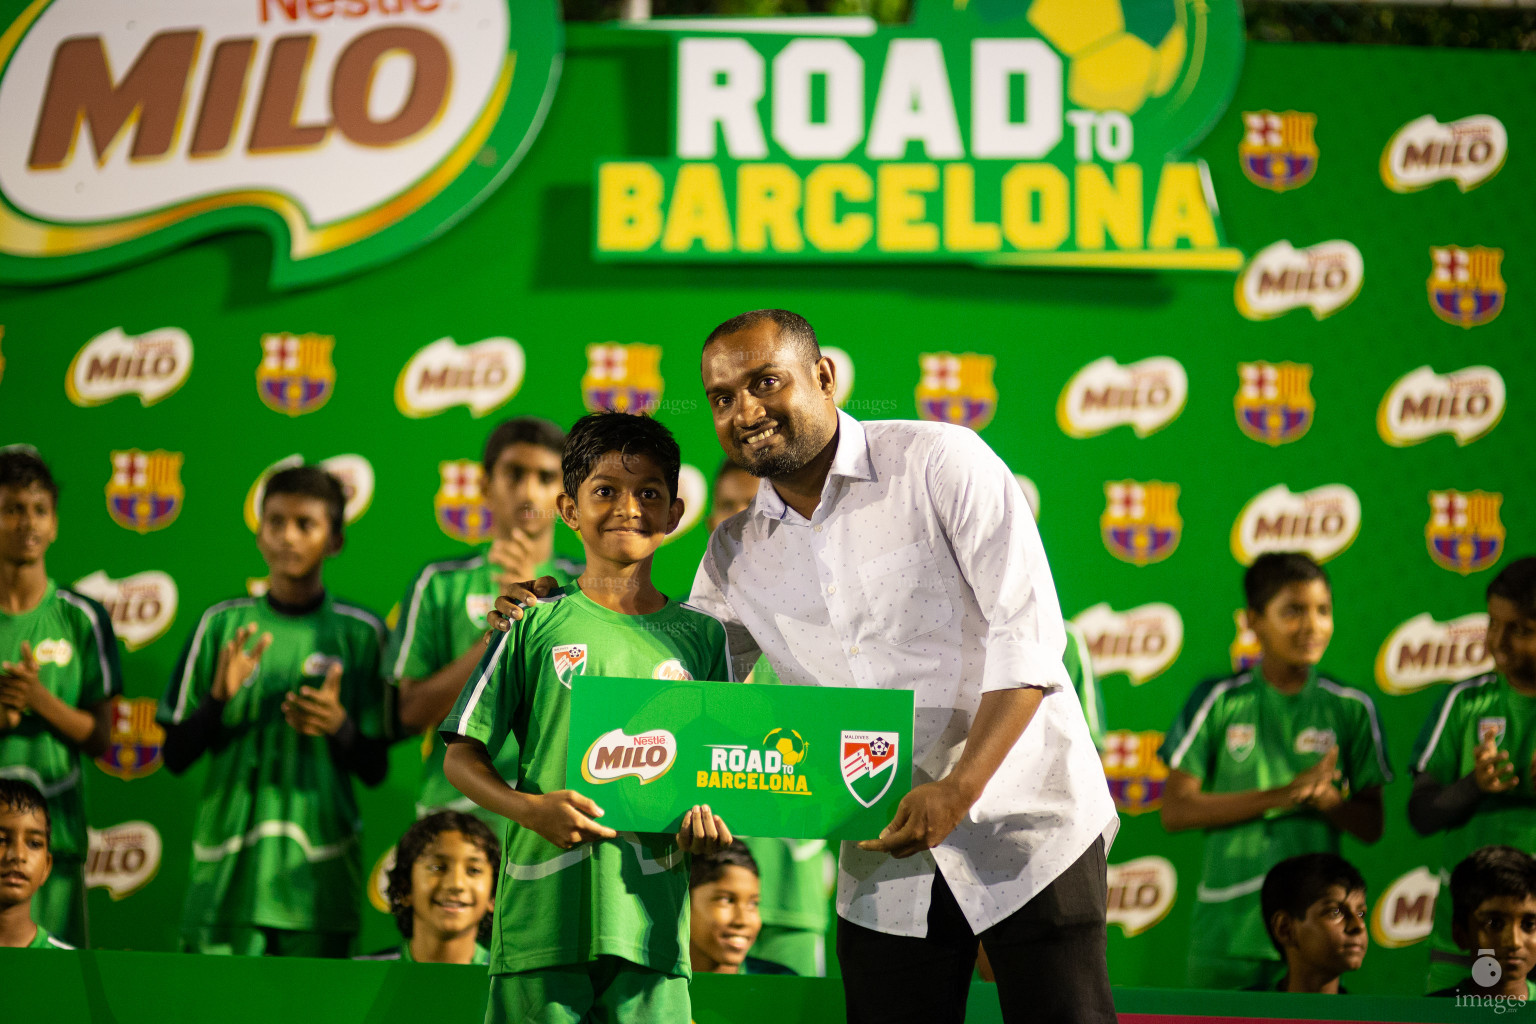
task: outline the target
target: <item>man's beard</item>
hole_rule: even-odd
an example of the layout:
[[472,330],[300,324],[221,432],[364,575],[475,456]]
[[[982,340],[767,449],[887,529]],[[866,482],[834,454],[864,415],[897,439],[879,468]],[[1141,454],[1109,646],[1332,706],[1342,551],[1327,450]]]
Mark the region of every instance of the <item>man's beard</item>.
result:
[[778,429],[779,435],[784,438],[784,443],[778,452],[764,453],[756,457],[744,445],[740,445],[740,460],[738,464],[750,474],[758,478],[780,478],[797,472],[810,463],[819,453],[822,447],[798,432],[785,430],[785,425],[781,423]]

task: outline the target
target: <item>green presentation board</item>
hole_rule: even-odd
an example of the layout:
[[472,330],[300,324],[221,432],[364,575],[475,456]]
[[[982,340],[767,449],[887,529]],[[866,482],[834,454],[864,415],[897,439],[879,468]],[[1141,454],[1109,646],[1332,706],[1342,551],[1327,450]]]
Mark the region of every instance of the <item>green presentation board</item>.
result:
[[[204,608],[259,585],[265,571],[249,527],[262,474],[289,457],[328,461],[351,488],[346,545],[325,576],[335,594],[387,614],[423,564],[460,555],[485,536],[476,467],[485,435],[503,417],[527,412],[568,424],[592,407],[651,408],[681,442],[684,522],[654,563],[659,588],[684,598],[704,551],[707,484],[722,456],[699,383],[699,347],[711,327],[742,310],[782,306],[806,315],[839,368],[843,409],[860,419],[937,417],[975,428],[1033,492],[1063,611],[1083,628],[1107,707],[1105,773],[1123,818],[1110,860],[1110,972],[1118,985],[1178,986],[1200,867],[1201,835],[1165,832],[1156,814],[1167,774],[1156,747],[1193,686],[1254,657],[1240,621],[1242,568],[1258,551],[1300,546],[1324,561],[1333,583],[1337,628],[1322,669],[1375,700],[1393,769],[1381,842],[1342,844],[1369,882],[1373,946],[1350,989],[1379,995],[1421,990],[1440,845],[1407,824],[1409,750],[1446,683],[1487,669],[1483,591],[1501,566],[1536,549],[1536,487],[1525,442],[1536,434],[1532,320],[1522,303],[1536,283],[1533,204],[1536,71],[1526,54],[1249,43],[1225,111],[1184,155],[1219,216],[1224,247],[1243,253],[1242,270],[978,267],[967,261],[627,260],[595,256],[598,167],[614,161],[674,161],[679,40],[671,31],[567,25],[562,72],[540,129],[509,177],[437,238],[371,270],[298,289],[272,283],[277,230],[223,230],[81,279],[0,285],[0,442],[36,444],[61,481],[59,539],[47,560],[52,577],[107,599],[123,643],[126,699],[115,708],[112,750],[86,772],[93,940],[106,947],[166,951],[175,945],[203,766],[177,778],[164,768],[152,710]],[[365,866],[375,866],[410,821],[423,746],[413,738],[394,747],[387,781],[360,795]],[[396,942],[381,901],[365,912],[362,949]],[[38,114],[10,109],[0,88],[0,121],[30,141]],[[912,141],[901,162],[959,164]],[[1115,163],[1090,147],[1085,162],[1114,185]],[[925,211],[941,209],[944,195],[907,185]],[[893,38],[924,38],[925,28],[868,26]],[[839,194],[836,216],[879,212]],[[580,556],[575,536],[557,524],[559,553]],[[109,39],[128,62],[144,35]],[[1097,224],[1119,209],[1101,188]],[[35,5],[0,4],[7,25]],[[758,122],[772,126],[770,77]],[[293,31],[284,13],[261,38]],[[1010,6],[971,1],[975,16]],[[224,30],[197,51],[210,61]],[[359,28],[333,19],[317,32]]]

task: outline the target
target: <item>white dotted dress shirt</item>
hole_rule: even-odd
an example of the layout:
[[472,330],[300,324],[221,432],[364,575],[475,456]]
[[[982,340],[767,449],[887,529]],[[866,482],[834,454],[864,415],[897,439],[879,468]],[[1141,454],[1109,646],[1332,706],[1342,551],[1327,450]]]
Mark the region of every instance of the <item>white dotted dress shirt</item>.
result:
[[1066,635],[1051,574],[1026,498],[1005,464],[974,432],[959,426],[911,421],[859,422],[839,411],[838,448],[817,508],[809,521],[787,506],[765,478],[751,506],[716,528],[695,581],[690,602],[726,622],[735,677],[744,678],[761,652],[786,684],[909,689],[915,697],[913,785],[944,778],[957,763],[983,692],[1029,686],[1046,691],[1033,719],[965,818],[938,847],[903,860],[842,843],[836,906],[845,919],[890,935],[925,936],[934,865],[940,869],[972,929],[978,934],[1014,913],[1071,865],[1100,836],[1111,842],[1119,823],[1081,707],[1062,663]]

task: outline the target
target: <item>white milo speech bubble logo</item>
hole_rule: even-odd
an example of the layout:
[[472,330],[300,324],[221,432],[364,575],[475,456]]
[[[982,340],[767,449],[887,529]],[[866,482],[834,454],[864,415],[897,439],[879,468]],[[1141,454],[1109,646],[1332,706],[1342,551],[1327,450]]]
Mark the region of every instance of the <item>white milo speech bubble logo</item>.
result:
[[121,579],[113,579],[102,569],[75,581],[73,589],[101,603],[107,610],[117,637],[123,641],[127,650],[135,651],[147,646],[166,632],[174,619],[178,605],[178,590],[173,578],[164,572],[152,570],[140,572]]
[[1232,528],[1231,551],[1240,564],[1249,565],[1260,555],[1271,552],[1303,551],[1320,563],[1338,556],[1353,543],[1361,524],[1361,507],[1357,494],[1345,484],[1331,484],[1300,492],[1292,492],[1284,484],[1277,484],[1255,496],[1243,507]]
[[1080,612],[1072,621],[1083,632],[1087,645],[1087,655],[1097,676],[1105,676],[1115,673],[1126,673],[1133,685],[1140,685],[1166,671],[1177,658],[1182,648],[1184,629],[1181,616],[1173,606],[1165,603],[1148,603],[1119,613],[1105,601]]
[[526,360],[522,347],[511,338],[495,337],[460,346],[447,336],[422,347],[408,360],[397,378],[395,396],[396,407],[407,417],[421,418],[438,414],[456,405],[466,405],[475,418],[481,417],[505,404],[517,393],[524,378]]
[[1109,864],[1107,870],[1107,923],[1118,925],[1128,938],[1146,931],[1166,917],[1174,902],[1177,890],[1177,873],[1171,862],[1160,856],[1145,856],[1118,864]]
[[1363,259],[1358,249],[1346,240],[1331,240],[1298,250],[1286,239],[1265,247],[1253,256],[1238,277],[1235,288],[1235,304],[1242,315],[1251,320],[1271,319],[1294,309],[1309,308],[1318,321],[1330,316],[1349,304],[1359,294],[1363,281]]
[[588,749],[582,761],[582,775],[591,784],[601,784],[632,776],[639,778],[643,786],[663,775],[676,763],[677,743],[672,733],[663,729],[657,729],[630,736],[621,729],[614,729],[602,735]]
[[1378,944],[1386,948],[1402,948],[1426,939],[1432,933],[1435,902],[1439,892],[1439,877],[1426,866],[1419,866],[1405,873],[1390,883],[1378,898],[1371,915],[1371,934]]
[[85,872],[85,886],[106,888],[114,901],[128,897],[149,883],[158,871],[162,854],[162,839],[154,825],[145,821],[129,821],[103,829],[87,828],[89,849]]
[[193,348],[189,335],[178,327],[165,327],[130,336],[120,327],[115,327],[89,340],[74,356],[67,371],[65,384],[67,396],[74,404],[84,407],[100,405],[127,394],[138,394],[142,406],[152,406],[174,394],[188,379],[193,361]]
[[1470,444],[1492,431],[1505,413],[1506,387],[1502,376],[1491,367],[1478,365],[1440,375],[1426,364],[1399,378],[1386,392],[1378,409],[1377,422],[1379,435],[1390,445],[1401,447],[1418,444],[1438,434],[1451,434],[1459,446]]
[[1490,115],[1473,115],[1443,124],[1431,115],[1424,115],[1400,127],[1389,140],[1382,154],[1379,168],[1383,181],[1391,190],[1401,193],[1418,191],[1444,179],[1454,181],[1463,193],[1477,187],[1498,173],[1508,154],[1507,131],[1500,120]]
[[1076,371],[1061,393],[1057,405],[1057,421],[1062,430],[1075,439],[1092,437],[1122,425],[1131,426],[1137,437],[1145,437],[1166,427],[1182,412],[1188,395],[1187,375],[1181,364],[1171,357],[1157,356],[1124,365],[1105,355]]
[[1410,695],[1436,683],[1457,681],[1494,670],[1494,663],[1486,642],[1488,619],[1486,613],[1472,613],[1444,622],[1438,621],[1426,611],[1399,624],[1388,636],[1379,649],[1375,664],[1377,683],[1384,692],[1395,695]]

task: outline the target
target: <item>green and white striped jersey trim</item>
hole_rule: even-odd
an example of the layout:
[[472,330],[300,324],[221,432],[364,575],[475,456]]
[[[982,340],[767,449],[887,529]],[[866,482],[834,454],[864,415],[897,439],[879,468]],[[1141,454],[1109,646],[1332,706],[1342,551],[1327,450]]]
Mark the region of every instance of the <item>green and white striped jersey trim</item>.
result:
[[[333,843],[320,845],[313,843],[308,835],[298,823],[286,820],[272,820],[261,823],[241,836],[234,836],[220,844],[209,846],[194,842],[193,847],[194,859],[204,863],[217,862],[256,845],[264,839],[281,838],[290,840],[297,844],[303,852],[306,861],[312,864],[333,860],[347,853],[356,843],[356,834]],[[354,824],[354,830],[361,828],[361,822]]]
[[108,699],[121,690],[121,681],[115,678],[108,661],[108,651],[111,644],[98,612],[99,606],[67,588],[56,587],[57,596],[83,613],[90,623],[96,644],[98,661],[102,679],[103,696]]
[[1457,701],[1461,695],[1500,682],[1497,673],[1489,673],[1456,683],[1445,697],[1434,729],[1421,756],[1414,766],[1414,772],[1425,772],[1445,729]]
[[486,562],[484,555],[476,555],[468,558],[435,562],[424,567],[418,575],[406,616],[399,653],[391,672],[392,678],[398,680],[402,675],[414,641],[422,602],[427,588],[433,577],[443,573],[480,569]]
[[257,604],[258,598],[244,597],[221,602],[210,607],[202,614],[187,651],[181,679],[179,684],[176,704],[172,718],[173,724],[180,724],[186,713],[186,706],[198,660],[201,645],[210,622],[218,615],[230,609],[240,607],[253,607]]

